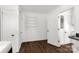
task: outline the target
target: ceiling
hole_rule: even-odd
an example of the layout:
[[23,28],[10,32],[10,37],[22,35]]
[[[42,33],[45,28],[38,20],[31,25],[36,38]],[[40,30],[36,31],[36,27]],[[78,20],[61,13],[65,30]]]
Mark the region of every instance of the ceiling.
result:
[[21,11],[32,12],[44,13],[48,13],[52,11],[53,10],[59,6],[57,5],[20,5],[20,9]]

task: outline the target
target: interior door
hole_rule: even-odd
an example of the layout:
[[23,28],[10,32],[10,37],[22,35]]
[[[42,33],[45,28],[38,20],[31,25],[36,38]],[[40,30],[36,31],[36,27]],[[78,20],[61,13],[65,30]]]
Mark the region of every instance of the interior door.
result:
[[4,41],[10,41],[11,40],[10,37],[10,22],[11,16],[9,11],[4,9],[2,9],[1,20],[1,27],[2,25],[1,30],[1,40]]
[[70,43],[70,38],[69,37],[71,33],[72,28],[70,27],[72,27],[71,24],[71,18],[72,20],[71,15],[71,10],[66,10],[68,11],[63,11],[65,12],[60,13],[58,17],[60,18],[58,19],[59,25],[59,34],[60,44],[65,44]]
[[62,44],[63,44],[64,40],[63,41],[64,37],[64,15],[60,14],[58,17],[58,26],[59,38],[59,43]]
[[11,41],[16,39],[17,27],[18,27],[17,24],[17,19],[16,21],[17,13],[16,15],[15,11],[7,9],[2,9],[1,22],[1,40],[4,41]]
[[[59,39],[59,35],[58,35],[58,20],[57,20],[56,15],[53,14],[52,17],[50,16],[48,18],[50,19],[48,19],[48,32],[47,32],[47,39],[48,39],[48,43],[54,45],[54,46],[58,46],[59,47],[61,45],[59,44],[59,40],[58,39]],[[54,18],[55,20],[53,20]],[[51,18],[53,18],[51,19]]]

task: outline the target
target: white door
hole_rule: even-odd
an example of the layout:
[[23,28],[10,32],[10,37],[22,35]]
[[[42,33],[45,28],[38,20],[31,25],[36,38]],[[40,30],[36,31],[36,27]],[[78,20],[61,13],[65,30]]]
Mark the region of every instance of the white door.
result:
[[11,23],[12,20],[11,19],[12,15],[11,17],[11,11],[3,9],[2,9],[1,13],[2,11],[1,18],[1,40],[4,41],[10,41],[11,39],[11,27],[12,29],[11,25],[12,21]]
[[62,44],[63,43],[64,35],[64,16],[63,15],[59,15],[58,18],[58,26],[59,38],[59,43]]
[[6,41],[10,41],[15,40],[17,36],[18,26],[18,21],[15,19],[18,19],[17,14],[14,10],[4,9],[2,9],[1,22],[1,40]]
[[60,13],[58,17],[59,29],[59,34],[60,44],[65,44],[70,43],[70,38],[67,36],[70,36],[72,28],[71,23],[71,18],[72,14],[71,16],[71,10],[67,10],[67,11]]
[[[59,42],[58,38],[59,40],[58,29],[58,21],[55,15],[53,14],[54,15],[47,17],[49,18],[48,21],[48,30],[47,35],[48,43],[59,47],[60,46]],[[51,20],[51,18],[52,18],[52,19]],[[55,20],[54,21],[54,19],[55,19]]]

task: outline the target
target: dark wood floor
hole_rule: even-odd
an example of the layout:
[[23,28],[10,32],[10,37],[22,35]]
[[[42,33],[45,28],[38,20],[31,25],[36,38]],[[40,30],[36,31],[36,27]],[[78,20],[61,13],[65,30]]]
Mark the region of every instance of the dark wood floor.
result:
[[29,42],[22,43],[21,47],[19,52],[22,53],[60,53],[60,50],[59,52],[58,47],[52,45],[47,43],[47,40],[43,40],[45,41],[41,41]]

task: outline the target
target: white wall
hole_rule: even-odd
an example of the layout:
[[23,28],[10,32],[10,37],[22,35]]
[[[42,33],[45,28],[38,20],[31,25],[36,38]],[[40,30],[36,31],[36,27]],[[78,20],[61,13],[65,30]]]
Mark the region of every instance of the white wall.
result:
[[[23,11],[22,13],[21,11],[21,19],[22,17],[21,22],[21,27],[22,37],[21,35],[22,42],[32,41],[45,40],[47,37],[47,33],[45,32],[47,32],[46,19],[46,14],[39,13],[31,12],[27,12]],[[34,31],[29,33],[32,33],[33,35],[34,36],[29,36],[27,39],[28,34],[31,35],[28,33],[27,35],[26,29],[28,28],[24,26],[28,26],[24,23],[26,22],[25,17],[27,20],[27,17],[35,17],[38,23],[39,29],[37,30],[31,30]],[[38,35],[35,34],[36,32],[37,34]],[[30,38],[29,39],[29,37],[30,37]]]
[[1,40],[1,8],[0,10],[0,42]]
[[79,33],[79,6],[75,6],[75,10],[74,8],[75,14],[74,12],[75,20],[75,29],[76,33]]
[[[13,52],[19,52],[20,45],[21,43],[20,44],[19,31],[19,7],[15,5],[3,5],[5,6],[0,6],[2,14],[1,17],[1,40],[4,41],[12,41],[12,44]],[[10,36],[13,34],[14,34],[14,37]]]

